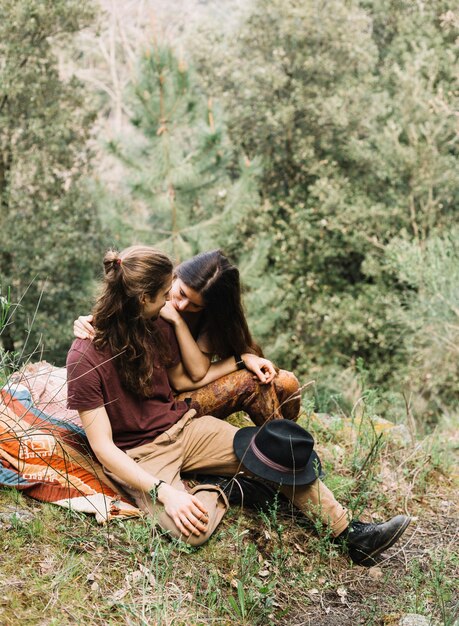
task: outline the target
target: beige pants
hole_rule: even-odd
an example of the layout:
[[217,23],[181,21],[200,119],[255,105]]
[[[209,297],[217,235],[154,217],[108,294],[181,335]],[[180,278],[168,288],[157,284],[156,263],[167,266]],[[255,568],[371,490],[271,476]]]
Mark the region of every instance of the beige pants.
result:
[[[195,472],[231,476],[245,470],[233,452],[233,441],[237,428],[212,416],[195,417],[196,411],[190,410],[173,426],[150,443],[128,450],[127,454],[148,472],[179,489],[184,490],[181,478],[181,472]],[[140,492],[127,485],[114,474],[108,473],[112,478],[120,483],[141,509],[155,517],[159,525],[175,536],[193,545],[202,545],[213,533],[228,507],[226,498],[221,490],[212,486],[198,486],[195,495],[203,501],[209,513],[208,531],[197,536],[183,537],[160,503],[153,503],[149,493]],[[281,491],[301,510],[310,517],[318,518],[331,529],[332,535],[337,536],[349,525],[347,511],[337,502],[332,493],[319,479],[310,485],[293,487],[281,487]]]

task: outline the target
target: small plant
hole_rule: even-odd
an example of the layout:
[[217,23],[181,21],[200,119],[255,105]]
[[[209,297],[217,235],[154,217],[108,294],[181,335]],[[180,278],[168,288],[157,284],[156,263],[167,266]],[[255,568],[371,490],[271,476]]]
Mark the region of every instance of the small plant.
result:
[[235,616],[238,620],[241,619],[242,623],[246,623],[247,614],[246,601],[246,597],[244,588],[243,583],[239,580],[236,585],[237,589],[237,594],[236,598],[233,596],[229,596],[228,601],[228,606],[233,612]]
[[459,555],[442,553],[439,559],[434,558],[428,576],[428,584],[435,602],[438,607],[443,626],[456,626],[459,615],[459,600],[457,597],[457,578],[451,573],[458,570],[459,562]]
[[458,617],[459,605],[457,597],[457,579],[456,574],[459,564],[459,556],[453,552],[449,553],[442,550],[432,552],[412,561],[409,566],[408,591],[408,597],[411,603],[409,608],[414,612],[424,615],[429,616],[435,611],[441,621],[439,623],[443,626],[456,626]]
[[0,285],[0,386],[3,386],[11,369],[11,354],[2,347],[1,342],[3,332],[7,325],[10,315],[11,304],[10,289],[7,289],[6,295],[2,295],[2,290]]
[[237,548],[233,559],[229,582],[231,587],[234,591],[228,596],[221,606],[220,611],[223,615],[229,616],[239,624],[255,625],[269,623],[269,616],[273,610],[274,595],[277,582],[274,576],[275,566],[269,567],[267,561],[262,559],[261,555],[256,546],[250,539],[248,531],[240,531],[239,520],[229,528],[229,536],[232,537],[231,542]]
[[0,333],[6,325],[8,319],[9,311],[11,307],[10,290],[8,287],[7,291],[6,296],[2,295],[2,291],[0,286]]
[[270,506],[267,511],[262,510],[258,512],[260,516],[266,526],[271,533],[274,531],[276,534],[280,543],[282,544],[282,538],[284,527],[283,523],[279,517],[279,494],[276,494],[275,498],[273,502]]

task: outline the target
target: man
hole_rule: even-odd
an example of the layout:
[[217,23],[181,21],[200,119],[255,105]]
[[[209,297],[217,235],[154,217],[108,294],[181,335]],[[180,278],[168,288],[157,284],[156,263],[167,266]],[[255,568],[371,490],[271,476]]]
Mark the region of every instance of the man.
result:
[[[196,387],[183,367],[173,328],[158,316],[168,297],[172,279],[172,264],[165,255],[148,246],[133,246],[120,253],[109,251],[104,257],[105,279],[93,312],[95,331],[93,342],[77,339],[68,353],[68,406],[78,410],[91,447],[108,474],[130,494],[140,508],[154,516],[159,524],[174,535],[198,546],[211,536],[228,506],[224,493],[215,485],[200,485],[188,494],[181,481],[181,472],[233,476],[241,471],[250,476],[260,476],[280,486],[280,490],[306,515],[319,517],[333,535],[347,542],[351,559],[363,565],[372,565],[375,557],[399,539],[411,520],[405,516],[398,516],[383,524],[350,523],[347,511],[320,480],[320,462],[313,451],[310,436],[296,424],[281,419],[256,429],[240,429],[210,416],[196,417],[185,402],[175,400],[171,388],[182,390]],[[211,366],[202,385],[234,370],[236,360],[232,357]],[[253,354],[240,355],[245,367],[252,370],[258,366]]]

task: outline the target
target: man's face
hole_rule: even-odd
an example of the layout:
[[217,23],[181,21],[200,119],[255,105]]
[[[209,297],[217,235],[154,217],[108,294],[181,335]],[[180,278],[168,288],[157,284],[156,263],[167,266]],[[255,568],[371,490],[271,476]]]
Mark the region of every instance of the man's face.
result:
[[172,281],[172,277],[170,277],[159,291],[154,299],[148,295],[144,295],[141,301],[142,309],[142,317],[145,319],[151,319],[153,320],[158,319],[161,310],[164,306],[170,295]]
[[188,286],[179,278],[175,277],[173,281],[170,296],[171,302],[176,310],[180,312],[187,311],[191,313],[197,313],[202,311],[205,306],[204,300],[200,294]]

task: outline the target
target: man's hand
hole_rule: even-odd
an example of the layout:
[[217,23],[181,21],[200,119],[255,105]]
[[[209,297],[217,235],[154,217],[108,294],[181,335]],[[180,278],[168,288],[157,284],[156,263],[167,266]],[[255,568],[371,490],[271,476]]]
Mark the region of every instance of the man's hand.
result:
[[74,321],[73,329],[75,337],[82,339],[92,339],[94,336],[94,328],[91,323],[93,320],[93,315],[88,315],[86,316],[79,316],[77,320]]
[[250,353],[245,353],[241,355],[247,370],[252,371],[262,384],[266,384],[271,383],[277,373],[276,369],[272,362],[266,359]]
[[179,312],[175,308],[171,302],[172,301],[167,301],[163,307],[160,312],[160,316],[167,321],[175,325],[183,320]]
[[173,520],[179,530],[187,537],[191,534],[198,535],[202,532],[206,531],[208,520],[208,511],[200,500],[194,496],[184,491],[179,490],[166,483],[162,483],[158,490],[158,499],[164,506],[166,512]]

